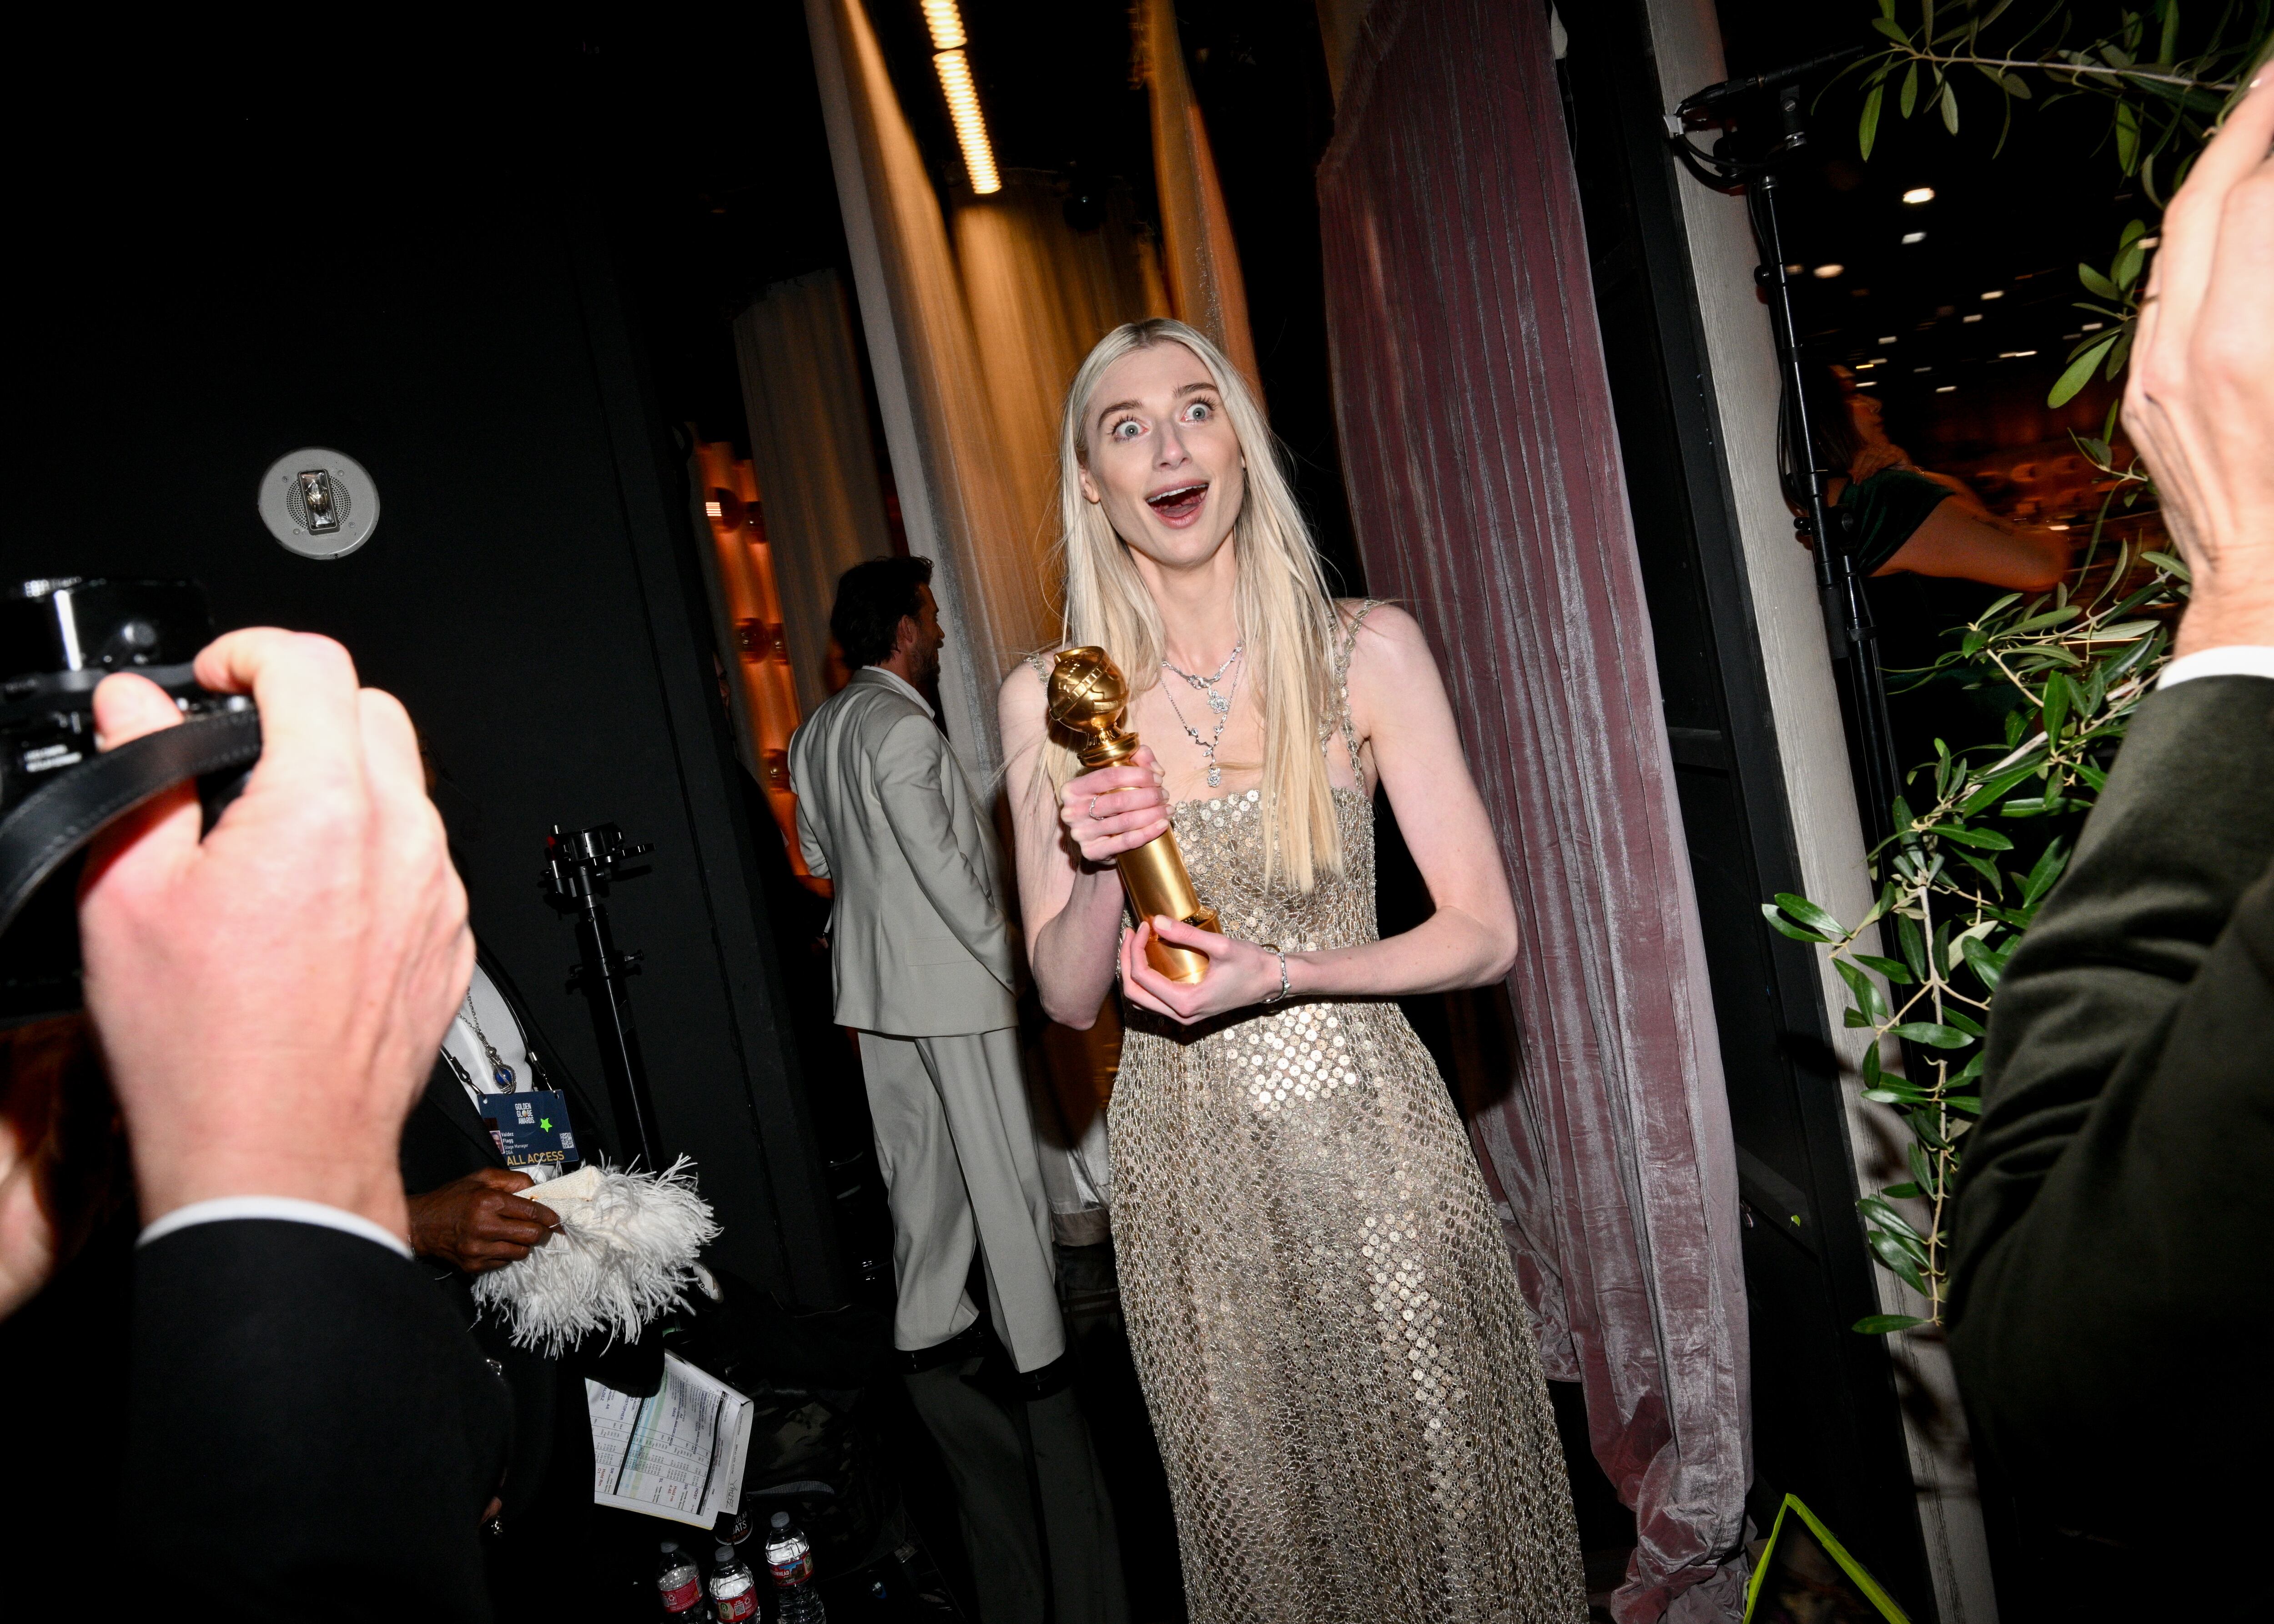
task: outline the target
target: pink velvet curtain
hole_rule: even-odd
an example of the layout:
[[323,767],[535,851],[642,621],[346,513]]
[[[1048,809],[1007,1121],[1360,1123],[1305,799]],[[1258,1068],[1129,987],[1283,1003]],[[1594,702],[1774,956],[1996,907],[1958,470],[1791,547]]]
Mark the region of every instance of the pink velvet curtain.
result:
[[1222,349],[1260,394],[1261,387],[1240,265],[1202,114],[1186,71],[1173,0],[1140,0],[1132,16],[1150,101],[1156,192],[1159,206],[1168,287],[1177,317],[1201,331]]
[[1552,1374],[1584,1382],[1594,1454],[1638,1518],[1640,1544],[1613,1610],[1621,1620],[1740,1617],[1749,1451],[1747,1338],[1734,1162],[1713,1016],[1544,7],[1503,0],[1379,0],[1366,20],[1342,91],[1337,138],[1320,170],[1337,407],[1350,492],[1371,589],[1403,600],[1428,628],[1465,720],[1467,749],[1502,838],[1526,944],[1508,988],[1521,1031],[1512,1065],[1472,1121],[1478,1151],[1507,1200],[1510,1234]]

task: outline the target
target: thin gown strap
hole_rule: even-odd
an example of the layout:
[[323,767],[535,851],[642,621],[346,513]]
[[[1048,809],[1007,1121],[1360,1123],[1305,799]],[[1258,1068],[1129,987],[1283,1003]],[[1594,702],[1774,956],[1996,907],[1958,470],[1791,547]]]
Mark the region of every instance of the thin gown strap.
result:
[[1332,670],[1332,685],[1337,712],[1337,721],[1349,757],[1354,785],[1363,794],[1364,782],[1359,748],[1355,733],[1347,687],[1348,672],[1360,624],[1374,607],[1378,607],[1383,600],[1362,599],[1349,621],[1346,635],[1337,651]]
[[1043,683],[1047,693],[1049,682],[1049,672],[1039,654],[1030,652],[1022,657],[1026,662],[1034,671],[1039,681]]

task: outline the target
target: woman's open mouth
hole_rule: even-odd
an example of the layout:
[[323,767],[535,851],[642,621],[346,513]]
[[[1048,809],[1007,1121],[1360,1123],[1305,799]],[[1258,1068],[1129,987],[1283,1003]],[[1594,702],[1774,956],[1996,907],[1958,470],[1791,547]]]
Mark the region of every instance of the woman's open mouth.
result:
[[1178,529],[1187,525],[1197,517],[1204,503],[1208,490],[1208,482],[1202,481],[1171,487],[1146,497],[1147,505],[1167,524]]

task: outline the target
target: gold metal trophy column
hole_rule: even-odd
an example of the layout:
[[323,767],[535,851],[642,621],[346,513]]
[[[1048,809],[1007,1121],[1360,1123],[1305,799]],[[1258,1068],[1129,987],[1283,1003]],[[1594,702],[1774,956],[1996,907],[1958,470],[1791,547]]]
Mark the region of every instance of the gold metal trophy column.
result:
[[[1103,649],[1082,646],[1061,652],[1050,679],[1048,709],[1051,722],[1084,740],[1077,753],[1084,769],[1093,770],[1125,762],[1141,744],[1137,735],[1118,726],[1128,701],[1127,680]],[[1142,920],[1166,915],[1201,929],[1221,933],[1216,912],[1199,900],[1171,828],[1144,846],[1121,854],[1116,861],[1134,912]],[[1163,976],[1181,983],[1198,983],[1208,969],[1207,956],[1155,939],[1148,946],[1148,959]]]

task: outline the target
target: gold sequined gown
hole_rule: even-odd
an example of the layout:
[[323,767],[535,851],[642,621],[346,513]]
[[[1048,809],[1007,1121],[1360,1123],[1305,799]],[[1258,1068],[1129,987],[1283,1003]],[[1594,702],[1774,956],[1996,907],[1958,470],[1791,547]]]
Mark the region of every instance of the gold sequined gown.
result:
[[[1585,1620],[1573,1510],[1542,1373],[1502,1233],[1444,1082],[1394,1002],[1313,999],[1257,1008],[1190,1030],[1131,1007],[1111,1114],[1116,1187],[1112,1221],[1129,1334],[1171,1489],[1192,1624],[1445,1624]],[[1305,895],[1281,883],[1265,890],[1258,791],[1176,805],[1172,823],[1201,897],[1218,908],[1227,935],[1308,951],[1376,940],[1372,807],[1362,792],[1335,791],[1346,867]],[[1345,709],[1340,741],[1357,757]]]

